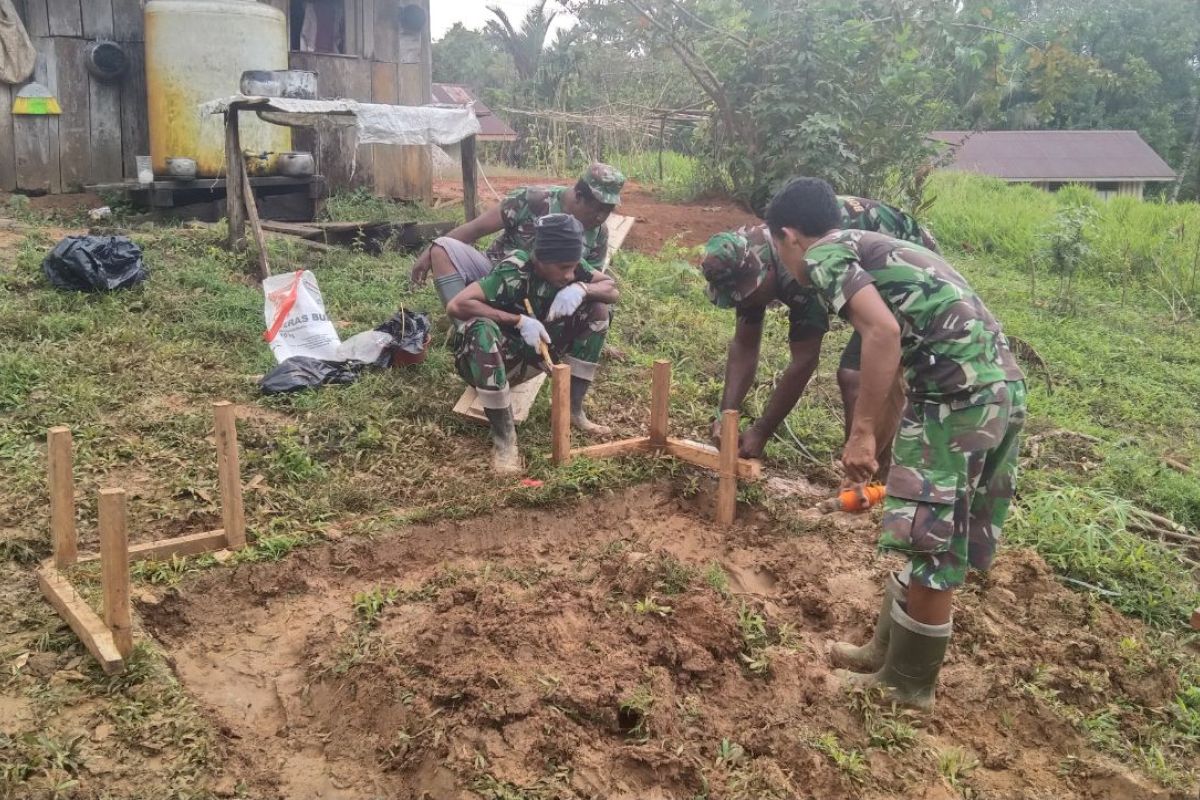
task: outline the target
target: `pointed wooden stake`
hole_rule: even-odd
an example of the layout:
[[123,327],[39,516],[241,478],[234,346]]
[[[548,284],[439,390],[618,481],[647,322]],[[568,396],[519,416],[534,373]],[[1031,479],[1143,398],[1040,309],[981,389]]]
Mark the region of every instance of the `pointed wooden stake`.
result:
[[218,461],[218,473],[222,504],[223,526],[226,538],[226,546],[233,551],[244,548],[246,541],[244,510],[234,406],[228,402],[222,401],[213,403]]
[[122,658],[128,658],[133,648],[130,601],[130,582],[127,529],[126,524],[126,494],[124,489],[105,489],[100,492],[98,509],[104,609],[104,622],[111,632],[116,647]]
[[653,376],[651,410],[649,428],[649,437],[652,445],[658,447],[665,446],[667,441],[671,379],[671,365],[669,361],[660,360],[655,362],[653,369]]
[[719,460],[719,480],[716,510],[716,519],[718,524],[726,526],[732,525],[736,514],[739,412],[733,410],[727,410],[722,413],[722,421]]
[[50,515],[55,567],[61,569],[71,566],[77,561],[77,535],[75,513],[73,469],[73,440],[69,427],[59,426],[50,429],[48,433],[48,480],[50,499]]
[[568,463],[571,457],[570,436],[570,397],[571,371],[567,364],[559,364],[552,367],[551,427],[552,443],[552,462],[557,465]]

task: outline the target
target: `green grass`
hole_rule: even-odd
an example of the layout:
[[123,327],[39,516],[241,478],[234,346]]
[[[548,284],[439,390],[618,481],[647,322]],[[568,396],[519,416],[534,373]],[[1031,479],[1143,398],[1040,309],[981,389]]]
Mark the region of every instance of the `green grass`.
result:
[[627,178],[653,189],[662,199],[673,202],[684,202],[693,200],[723,185],[721,176],[713,174],[710,167],[697,158],[670,150],[663,150],[661,157],[661,175],[659,153],[655,148],[630,154],[615,154],[609,157],[609,162],[623,172]]

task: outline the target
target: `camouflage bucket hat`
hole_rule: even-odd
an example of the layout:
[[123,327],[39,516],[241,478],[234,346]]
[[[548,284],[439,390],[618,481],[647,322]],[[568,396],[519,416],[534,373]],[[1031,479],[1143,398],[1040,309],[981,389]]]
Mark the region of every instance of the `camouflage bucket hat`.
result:
[[611,205],[616,205],[620,203],[620,193],[624,186],[626,179],[622,173],[612,166],[601,163],[592,163],[581,177],[582,181],[587,184],[599,202]]
[[708,283],[707,293],[711,302],[719,308],[733,308],[747,295],[760,285],[768,272],[768,265],[762,264],[752,286],[748,291],[739,291],[739,271],[747,259],[748,249],[748,241],[742,234],[733,232],[722,232],[711,237],[704,248],[704,256],[701,266],[705,278]]

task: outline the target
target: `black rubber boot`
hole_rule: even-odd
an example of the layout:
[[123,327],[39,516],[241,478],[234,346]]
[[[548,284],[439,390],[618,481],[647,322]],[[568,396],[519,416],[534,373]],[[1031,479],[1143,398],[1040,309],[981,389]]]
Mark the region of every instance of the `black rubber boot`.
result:
[[900,583],[895,572],[888,574],[880,610],[872,639],[860,647],[847,642],[835,642],[830,654],[833,665],[861,673],[875,672],[883,665],[891,635],[892,621],[891,613],[893,604],[898,601],[903,609],[907,601],[907,587]]
[[936,684],[952,631],[952,621],[941,625],[927,625],[913,619],[893,603],[890,640],[885,661],[877,672],[864,675],[839,669],[836,674],[849,687],[867,689],[880,686],[885,689],[887,698],[899,704],[923,711],[931,711],[934,705]]
[[501,409],[484,409],[490,424],[493,443],[492,458],[492,467],[494,472],[503,475],[520,474],[522,467],[517,442],[514,419],[511,406]]
[[583,407],[583,401],[591,386],[591,382],[574,376],[571,379],[571,420],[572,426],[585,433],[593,435],[606,435],[611,433],[611,428],[591,422],[587,417]]

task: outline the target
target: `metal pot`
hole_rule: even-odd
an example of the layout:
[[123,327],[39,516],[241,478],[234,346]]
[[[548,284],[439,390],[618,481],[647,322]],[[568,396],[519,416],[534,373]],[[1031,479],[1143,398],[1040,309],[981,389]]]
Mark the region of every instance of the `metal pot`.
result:
[[312,71],[294,70],[250,70],[242,73],[240,87],[242,94],[248,96],[278,97],[296,99],[317,99],[317,73]]
[[194,158],[182,157],[168,157],[166,161],[167,175],[173,179],[186,181],[195,179],[197,174],[197,163]]
[[312,154],[308,152],[284,152],[278,154],[277,164],[279,173],[284,176],[291,177],[308,177],[315,174],[315,162]]

